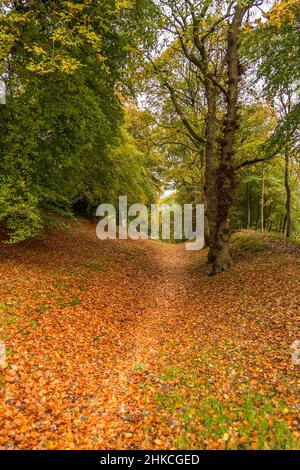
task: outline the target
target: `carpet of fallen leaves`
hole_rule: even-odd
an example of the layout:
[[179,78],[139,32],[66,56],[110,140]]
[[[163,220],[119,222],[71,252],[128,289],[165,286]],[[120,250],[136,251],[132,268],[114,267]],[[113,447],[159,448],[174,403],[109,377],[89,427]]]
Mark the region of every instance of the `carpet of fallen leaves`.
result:
[[299,336],[299,251],[283,252],[272,248],[255,253],[235,248],[233,269],[216,277],[207,277],[206,252],[186,252],[183,244],[175,245],[152,241],[98,241],[95,235],[95,226],[89,222],[83,221],[69,232],[59,232],[15,246],[1,245],[0,250],[0,282],[1,286],[0,337],[7,347],[7,361],[0,370],[1,399],[0,408],[0,449],[216,449],[299,448],[299,367],[291,359],[291,345]]

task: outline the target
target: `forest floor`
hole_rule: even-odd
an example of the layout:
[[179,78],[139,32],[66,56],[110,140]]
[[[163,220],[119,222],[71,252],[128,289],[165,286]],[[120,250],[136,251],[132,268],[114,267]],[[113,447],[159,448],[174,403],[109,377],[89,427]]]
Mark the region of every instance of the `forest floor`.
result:
[[0,246],[0,338],[6,345],[7,359],[0,371],[1,398],[0,407],[0,448],[5,449],[272,449],[300,448],[299,366],[292,359],[292,343],[299,338],[298,324],[300,302],[300,263],[299,250],[280,250],[280,243],[249,234],[236,234],[233,244],[234,265],[231,270],[216,277],[207,277],[206,252],[187,252],[182,244],[174,245],[153,241],[98,241],[95,235],[95,226],[89,222],[83,221],[70,232],[57,232],[38,241],[31,241],[15,246]]

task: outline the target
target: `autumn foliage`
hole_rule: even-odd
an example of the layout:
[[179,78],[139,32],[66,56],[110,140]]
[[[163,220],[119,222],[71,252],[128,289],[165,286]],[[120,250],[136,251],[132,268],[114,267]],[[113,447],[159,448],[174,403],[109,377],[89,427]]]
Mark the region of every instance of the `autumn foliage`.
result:
[[19,246],[1,246],[1,339],[7,347],[7,363],[1,367],[1,419],[0,444],[2,449],[170,449],[177,448],[226,449],[299,448],[299,410],[297,406],[297,367],[291,359],[291,345],[297,337],[296,321],[299,310],[299,252],[297,248],[272,239],[249,242],[249,234],[237,236],[233,251],[235,263],[232,271],[213,278],[208,278],[204,252],[187,253],[183,246],[151,241],[97,241],[92,223],[82,222],[69,232],[58,232],[39,241],[27,241]]

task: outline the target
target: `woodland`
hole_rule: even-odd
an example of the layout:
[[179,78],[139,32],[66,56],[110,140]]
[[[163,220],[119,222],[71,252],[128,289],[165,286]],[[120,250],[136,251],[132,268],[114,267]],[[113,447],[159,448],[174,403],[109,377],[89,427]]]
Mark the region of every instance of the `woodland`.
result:
[[[299,449],[300,426],[298,377],[299,367],[300,249],[300,0],[1,0],[0,5],[0,433],[0,449]],[[118,206],[119,196],[127,196],[129,204],[205,204],[205,249],[188,254],[181,240],[96,240],[96,209],[102,202]]]

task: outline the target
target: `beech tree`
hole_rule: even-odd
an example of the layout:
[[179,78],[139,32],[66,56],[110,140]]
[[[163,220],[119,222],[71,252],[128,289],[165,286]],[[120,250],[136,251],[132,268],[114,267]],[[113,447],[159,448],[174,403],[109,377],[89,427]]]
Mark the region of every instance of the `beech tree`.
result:
[[[204,151],[205,183],[204,190],[209,248],[208,261],[213,267],[212,274],[217,274],[231,266],[231,259],[229,247],[230,233],[229,216],[233,203],[237,170],[254,163],[250,158],[242,162],[236,161],[235,154],[236,133],[239,126],[239,96],[241,89],[241,77],[245,70],[240,53],[241,35],[252,20],[251,16],[263,2],[259,1],[197,1],[185,0],[174,2],[166,0],[160,2],[162,17],[161,27],[165,32],[168,47],[160,57],[152,62],[156,78],[162,87],[168,92],[174,107],[192,142]],[[198,98],[188,104],[189,109],[193,108],[199,116],[198,122],[190,118],[182,91],[182,71],[185,76],[186,69],[192,72],[194,83],[197,89],[197,94],[203,98],[204,104],[200,110]],[[168,64],[171,56],[171,63],[175,56],[181,71]],[[202,116],[203,125],[199,125]]]
[[74,209],[84,215],[91,215],[93,210],[103,199],[110,201],[120,194],[120,179],[130,181],[132,193],[136,194],[138,185],[144,200],[157,190],[145,161],[136,148],[136,144],[126,131],[125,115],[122,102],[126,93],[130,92],[130,76],[136,65],[143,49],[146,27],[145,17],[151,16],[153,9],[152,1],[103,0],[52,2],[44,2],[37,0],[0,1],[0,75],[6,87],[6,103],[0,106],[0,219],[5,225],[12,242],[18,242],[30,237],[38,236],[45,222],[49,222],[49,214],[70,215]]

